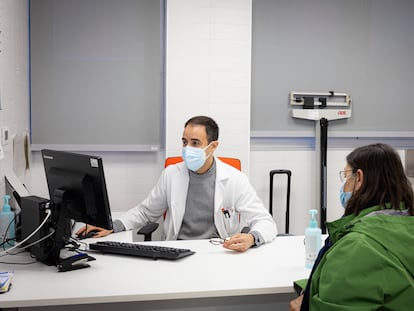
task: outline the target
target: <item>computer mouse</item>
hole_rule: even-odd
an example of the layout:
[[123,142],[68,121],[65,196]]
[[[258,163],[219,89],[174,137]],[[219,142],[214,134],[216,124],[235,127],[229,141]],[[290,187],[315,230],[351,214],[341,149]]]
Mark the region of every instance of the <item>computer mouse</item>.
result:
[[98,230],[93,230],[89,231],[89,232],[85,234],[81,234],[76,237],[81,240],[83,239],[90,238],[91,238],[95,236],[95,234],[99,232]]

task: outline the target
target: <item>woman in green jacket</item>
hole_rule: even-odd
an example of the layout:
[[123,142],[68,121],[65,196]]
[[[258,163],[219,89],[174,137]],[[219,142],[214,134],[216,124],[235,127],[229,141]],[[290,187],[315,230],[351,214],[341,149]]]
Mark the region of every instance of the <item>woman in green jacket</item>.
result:
[[389,145],[373,144],[356,149],[348,155],[345,170],[340,172],[344,183],[341,189],[341,201],[345,207],[344,217],[328,224],[329,237],[319,255],[312,272],[304,294],[291,302],[289,310],[327,310],[331,311],[340,310],[364,311],[373,310],[413,310],[414,294],[414,220],[413,191],[412,186],[404,172],[399,155]]

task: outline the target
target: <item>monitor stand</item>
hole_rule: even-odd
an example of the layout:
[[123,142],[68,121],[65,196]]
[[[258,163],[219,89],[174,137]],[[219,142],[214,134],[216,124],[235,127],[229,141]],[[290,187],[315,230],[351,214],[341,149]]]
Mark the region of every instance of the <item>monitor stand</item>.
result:
[[71,231],[71,220],[68,216],[67,210],[68,210],[64,199],[65,195],[65,190],[56,190],[54,194],[54,201],[52,209],[52,218],[55,222],[54,245],[51,254],[51,262],[58,267],[58,271],[62,272],[80,269],[90,267],[87,263],[89,261],[95,260],[95,258],[85,253],[78,250],[79,244],[70,241]]
[[53,202],[50,202],[49,206],[51,210],[51,219],[47,225],[49,228],[54,230],[54,232],[48,243],[44,245],[43,256],[36,258],[40,261],[47,265],[53,265],[57,267],[60,272],[75,270],[89,267],[88,262],[96,259],[87,254],[79,251],[79,245],[75,242],[70,241],[71,231],[71,220],[68,216],[66,207],[63,199],[64,195],[64,191],[59,191],[54,195]]

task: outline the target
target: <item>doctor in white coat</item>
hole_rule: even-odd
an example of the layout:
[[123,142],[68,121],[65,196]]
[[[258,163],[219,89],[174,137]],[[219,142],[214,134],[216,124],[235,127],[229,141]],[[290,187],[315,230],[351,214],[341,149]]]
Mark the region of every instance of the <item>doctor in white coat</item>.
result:
[[[273,240],[277,234],[276,224],[248,180],[247,176],[235,168],[221,161],[213,155],[218,146],[218,126],[214,120],[205,116],[198,116],[192,118],[185,123],[182,140],[184,162],[169,166],[164,169],[157,183],[145,200],[114,221],[114,230],[108,230],[88,225],[77,232],[78,236],[91,230],[97,231],[95,237],[104,236],[114,231],[138,229],[150,222],[156,222],[161,216],[165,216],[163,226],[166,240],[210,238],[218,234],[224,241],[223,247],[242,252],[253,246],[257,246]],[[251,230],[247,233],[240,233],[240,223],[246,224]]]

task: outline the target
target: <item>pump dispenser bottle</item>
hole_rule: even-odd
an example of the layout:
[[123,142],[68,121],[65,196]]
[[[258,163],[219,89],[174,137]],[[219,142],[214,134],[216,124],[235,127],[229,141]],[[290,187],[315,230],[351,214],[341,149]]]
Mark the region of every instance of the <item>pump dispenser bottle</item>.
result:
[[15,233],[14,212],[12,212],[9,203],[10,195],[4,195],[4,204],[2,209],[0,213],[0,242],[1,248],[7,249],[14,245]]
[[309,210],[309,212],[311,214],[311,218],[309,222],[309,226],[305,230],[305,266],[310,269],[312,268],[316,259],[318,254],[321,247],[321,230],[318,226],[316,219],[317,210],[313,209]]

